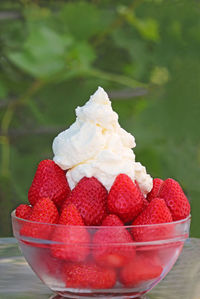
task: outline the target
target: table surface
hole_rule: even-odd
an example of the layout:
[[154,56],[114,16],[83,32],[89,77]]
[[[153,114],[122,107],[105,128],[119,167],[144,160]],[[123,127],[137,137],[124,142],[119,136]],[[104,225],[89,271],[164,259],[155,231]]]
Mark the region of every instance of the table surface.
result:
[[[44,285],[41,282],[36,276],[26,262],[18,248],[17,244],[14,238],[0,238],[0,299],[30,299],[28,298],[37,299],[57,299],[62,297],[53,295],[49,289]],[[145,298],[152,299],[200,299],[200,239],[193,239],[188,240],[185,244],[183,251],[176,264],[164,280],[157,285]]]

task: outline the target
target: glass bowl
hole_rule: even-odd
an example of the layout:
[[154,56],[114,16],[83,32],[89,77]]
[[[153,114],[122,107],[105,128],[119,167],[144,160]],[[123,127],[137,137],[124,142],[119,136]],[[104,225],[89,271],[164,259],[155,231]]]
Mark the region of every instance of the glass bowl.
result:
[[190,216],[185,219],[179,221],[168,223],[152,225],[124,226],[68,226],[56,224],[48,224],[30,221],[18,218],[13,210],[12,219],[13,233],[26,260],[38,277],[54,292],[64,297],[71,298],[86,298],[90,297],[115,298],[134,298],[141,296],[149,291],[163,279],[173,266],[180,254],[185,241],[189,237],[190,220]]

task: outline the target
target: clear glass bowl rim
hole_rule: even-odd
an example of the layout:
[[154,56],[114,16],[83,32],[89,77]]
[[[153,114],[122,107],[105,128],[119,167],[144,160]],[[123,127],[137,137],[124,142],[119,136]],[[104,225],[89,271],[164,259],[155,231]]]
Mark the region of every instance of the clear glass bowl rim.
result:
[[[145,228],[153,229],[158,228],[158,229],[163,227],[168,228],[172,225],[176,225],[181,226],[179,235],[174,235],[167,239],[161,239],[163,238],[152,240],[140,241],[136,241],[125,243],[107,243],[103,245],[122,246],[132,246],[136,247],[154,245],[166,245],[172,243],[181,241],[185,241],[189,236],[189,232],[191,215],[181,220],[165,223],[160,224],[140,225],[133,225],[125,226],[126,229]],[[13,224],[13,230],[15,226],[15,222],[26,223],[32,224],[43,225],[55,228],[62,228],[66,226],[59,224],[52,224],[39,222],[31,221],[17,217],[14,210],[11,214],[13,221],[12,226]],[[91,232],[103,229],[111,230],[116,229],[121,229],[123,226],[85,226],[87,231]],[[36,243],[44,242],[48,244],[52,244],[69,245],[65,242],[58,242],[53,240],[32,238],[33,237],[28,237],[29,241]],[[85,243],[81,243],[77,242],[77,246],[78,245],[89,247],[93,247],[100,246],[97,244]],[[74,230],[83,228],[83,226],[68,225],[68,229],[72,228]],[[18,241],[19,236],[15,236]],[[187,227],[184,226],[187,225]]]
[[[139,228],[154,228],[158,227],[160,228],[173,225],[177,225],[181,224],[186,223],[191,220],[191,213],[189,216],[183,219],[176,221],[169,222],[156,224],[135,225],[125,225],[126,229]],[[55,224],[47,223],[32,221],[26,219],[20,218],[15,215],[15,210],[13,210],[11,214],[11,217],[19,221],[21,221],[25,223],[32,223],[44,225],[48,225],[52,227],[63,227],[63,225],[61,224]],[[114,228],[121,228],[121,226],[84,226],[88,229],[92,229],[97,230],[97,229]],[[71,225],[71,227],[76,228],[74,227],[80,228],[83,226],[77,226]],[[70,228],[70,225],[69,226]]]

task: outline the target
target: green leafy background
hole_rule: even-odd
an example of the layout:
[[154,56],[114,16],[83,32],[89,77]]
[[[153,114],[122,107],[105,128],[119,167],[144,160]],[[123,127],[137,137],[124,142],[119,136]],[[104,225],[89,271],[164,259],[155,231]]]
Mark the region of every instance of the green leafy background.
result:
[[0,1],[0,164],[0,236],[11,236],[10,213],[19,203],[27,202],[27,193],[39,161],[46,158],[52,158],[52,139],[62,130],[70,125],[75,119],[74,110],[77,105],[83,105],[99,85],[103,86],[111,97],[113,107],[120,116],[120,124],[136,137],[137,146],[135,151],[137,160],[142,162],[153,177],[172,177],[180,182],[192,204],[192,219],[191,236],[200,237],[199,223],[200,201],[200,128],[200,3],[194,0],[170,1],[155,0],[133,1],[123,0],[65,1],[8,1]]

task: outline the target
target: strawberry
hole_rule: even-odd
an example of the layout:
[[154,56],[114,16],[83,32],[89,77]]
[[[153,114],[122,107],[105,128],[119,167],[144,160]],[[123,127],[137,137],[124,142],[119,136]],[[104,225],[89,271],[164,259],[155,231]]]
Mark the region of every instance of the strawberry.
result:
[[149,226],[138,227],[133,227],[132,230],[132,234],[135,240],[138,241],[150,241],[160,239],[164,239],[170,237],[172,226],[158,226],[150,226],[152,224],[158,224],[172,222],[172,215],[165,202],[164,199],[160,198],[153,198],[145,210],[133,221],[132,225],[147,225]]
[[29,222],[25,223],[22,227],[20,231],[20,235],[39,239],[47,240],[49,239],[49,235],[52,229],[52,227],[48,224],[52,224],[57,223],[59,216],[58,211],[52,200],[48,198],[42,198],[37,201],[37,203],[32,207],[32,212],[29,218]]
[[146,208],[149,204],[149,202],[144,196],[143,201],[143,210],[146,209]]
[[82,218],[79,212],[74,204],[68,204],[67,206],[62,209],[61,214],[59,218],[58,224],[69,225],[85,226]]
[[83,261],[87,256],[89,252],[89,247],[88,243],[90,242],[89,235],[85,227],[82,219],[77,209],[74,204],[70,204],[63,209],[58,222],[60,225],[56,227],[54,232],[52,236],[52,240],[53,244],[51,246],[51,252],[54,257],[65,260],[79,262]]
[[105,217],[102,223],[101,226],[123,226],[124,224],[120,219],[119,217],[113,214],[110,214],[106,216],[106,219]]
[[[38,260],[38,264],[36,266],[37,269],[38,267],[39,264],[40,266],[40,271],[39,269],[40,274],[42,272],[43,275],[47,275],[57,279],[61,279],[62,273],[63,261],[60,260],[51,256],[49,252],[45,252],[44,254],[40,256],[40,260]],[[46,247],[45,250],[47,250]],[[36,272],[37,270],[36,268]]]
[[61,280],[62,278],[62,269],[64,262],[52,256],[49,248],[40,248],[40,249],[36,251],[35,248],[33,253],[28,255],[27,257],[30,263],[32,268],[37,274],[40,278],[42,281],[44,277],[50,276],[53,278],[57,280]]
[[171,212],[174,221],[180,220],[186,218],[190,213],[190,206],[189,202],[182,189],[178,182],[170,178],[166,179],[168,180],[165,180],[161,187],[159,191],[159,197],[164,198],[165,201],[167,205]]
[[[93,238],[93,255],[95,260],[99,265],[103,266],[118,267],[122,266],[134,258],[135,254],[135,248],[129,244],[133,242],[131,235],[124,226],[123,222],[115,215],[109,214],[104,220],[101,227],[95,234]],[[106,226],[105,228],[102,226]]]
[[40,222],[45,223],[49,223],[54,224],[52,223],[57,223],[58,221],[59,216],[58,211],[55,205],[51,199],[47,198],[40,198],[32,209],[32,213],[30,217],[29,218],[30,221]]
[[70,193],[70,189],[67,181],[65,172],[53,161],[51,160],[44,160],[39,163],[39,164],[37,169],[31,186],[28,193],[28,198],[31,205],[35,205],[39,198],[46,197],[50,198],[55,204],[59,207],[68,196]]
[[153,198],[160,197],[158,196],[160,188],[163,182],[163,180],[159,178],[155,178],[154,180],[153,178],[153,186],[152,190],[148,193],[147,198],[147,200],[150,202]]
[[116,280],[116,274],[114,270],[105,268],[102,268],[96,265],[92,264],[66,264],[64,268],[64,275],[67,289],[68,288],[77,288],[98,289],[108,289],[112,288],[115,284]]
[[138,189],[138,190],[140,193],[140,195],[143,201],[143,209],[144,209],[148,206],[149,202],[148,201],[144,196],[141,190],[140,189],[138,182],[135,180],[135,184]]
[[165,243],[163,246],[162,248],[162,246],[153,244],[154,245],[149,245],[145,244],[144,246],[137,246],[137,256],[140,256],[141,258],[145,257],[144,258],[148,259],[154,264],[164,266],[165,264],[164,265],[161,259],[160,256],[164,248],[167,247]]
[[94,177],[89,178],[85,177],[79,181],[76,187],[72,190],[71,194],[64,204],[64,206],[71,202],[76,206],[82,216],[83,220],[86,225],[100,225],[103,220],[107,214],[106,205],[107,195],[107,191],[103,185]]
[[128,222],[131,221],[142,211],[143,207],[143,200],[141,196],[141,192],[131,179],[125,174],[119,174],[116,178],[112,186],[108,195],[108,208],[111,214],[112,213],[118,215],[124,222]]
[[128,264],[121,270],[120,275],[120,280],[122,284],[126,287],[130,287],[137,286],[142,283],[153,279],[159,278],[163,270],[162,266],[156,263],[148,257],[144,255],[141,255],[137,254],[137,256]]
[[16,217],[24,219],[29,219],[30,216],[32,212],[32,207],[26,204],[20,204],[16,209],[15,213]]

